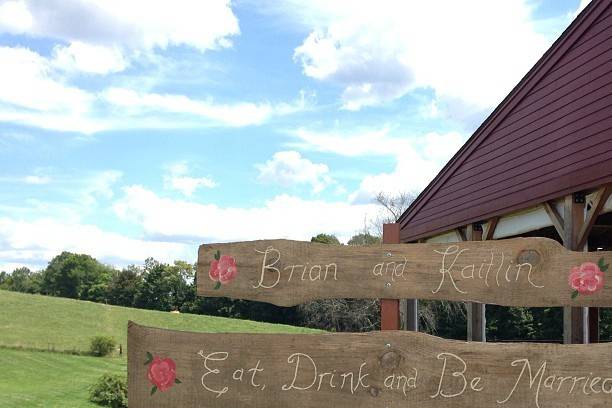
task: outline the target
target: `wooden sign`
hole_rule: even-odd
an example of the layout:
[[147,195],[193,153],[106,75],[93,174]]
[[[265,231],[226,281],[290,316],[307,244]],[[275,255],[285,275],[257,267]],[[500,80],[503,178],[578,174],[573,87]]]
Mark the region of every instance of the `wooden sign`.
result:
[[128,331],[128,384],[130,408],[248,407],[253,408],[385,407],[456,408],[505,407],[509,408],[612,407],[612,344],[570,345],[540,344],[488,344],[451,341],[413,332],[377,332],[366,334],[213,334],[181,332],[149,328],[130,323]]
[[575,252],[567,250],[556,242],[545,238],[519,238],[507,240],[437,244],[399,244],[364,247],[331,245],[283,240],[267,240],[233,243],[200,245],[198,260],[198,294],[207,297],[222,296],[268,302],[282,306],[291,306],[315,299],[328,298],[407,298],[470,301],[511,306],[612,306],[612,280],[607,275],[612,252]]

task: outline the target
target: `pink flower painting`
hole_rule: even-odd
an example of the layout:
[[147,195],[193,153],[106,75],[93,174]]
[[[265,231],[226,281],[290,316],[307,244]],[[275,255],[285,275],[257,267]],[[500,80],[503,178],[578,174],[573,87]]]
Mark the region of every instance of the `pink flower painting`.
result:
[[219,289],[222,284],[227,284],[234,280],[238,272],[236,262],[234,258],[228,255],[221,255],[219,250],[214,255],[215,259],[211,261],[209,272],[209,276],[212,281],[216,282],[214,289]]
[[604,287],[604,272],[609,268],[602,257],[597,264],[592,262],[585,262],[579,266],[573,267],[570,272],[568,279],[569,286],[573,289],[572,295],[572,299],[576,298],[579,295],[592,295]]
[[151,395],[155,394],[158,390],[162,392],[166,391],[176,384],[180,384],[181,382],[176,376],[176,364],[171,358],[161,358],[157,356],[154,357],[151,353],[147,352],[147,359],[144,365],[148,365],[147,376],[152,386],[150,394]]

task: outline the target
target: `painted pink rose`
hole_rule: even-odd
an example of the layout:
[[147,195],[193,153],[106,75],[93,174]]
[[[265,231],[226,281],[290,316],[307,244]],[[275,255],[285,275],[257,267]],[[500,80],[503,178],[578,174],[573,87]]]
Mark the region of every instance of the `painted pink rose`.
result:
[[212,260],[210,265],[209,274],[210,279],[214,281],[219,281],[219,268],[218,270],[219,261],[217,260]]
[[170,358],[162,359],[158,357],[154,357],[149,366],[147,375],[149,380],[158,390],[162,392],[167,390],[175,384],[176,376],[176,366],[174,361]]
[[218,280],[221,284],[225,284],[231,282],[237,275],[237,268],[235,260],[231,256],[227,255],[222,255],[218,262],[217,268],[218,276]]
[[604,274],[598,265],[592,262],[586,262],[581,265],[572,268],[569,277],[569,283],[570,287],[580,294],[587,295],[593,294],[602,288],[604,284]]

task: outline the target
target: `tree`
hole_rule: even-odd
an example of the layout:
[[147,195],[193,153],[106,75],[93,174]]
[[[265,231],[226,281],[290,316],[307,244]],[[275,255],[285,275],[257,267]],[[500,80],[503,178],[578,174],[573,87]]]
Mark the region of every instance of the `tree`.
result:
[[43,274],[42,285],[42,292],[50,295],[85,300],[102,301],[106,292],[106,288],[110,282],[115,271],[110,267],[102,264],[90,256],[83,254],[76,254],[68,252],[62,252],[61,254],[53,258],[49,263]]
[[139,287],[142,282],[142,269],[134,265],[130,265],[114,275],[108,287],[108,291],[107,295],[109,303],[116,305],[125,306],[129,307],[134,306],[135,300]]
[[386,211],[386,213],[383,219],[385,223],[393,223],[398,221],[400,217],[408,208],[415,199],[415,195],[411,193],[401,192],[396,195],[391,195],[379,192],[375,198],[375,202],[381,205]]
[[380,237],[372,235],[368,232],[364,232],[355,235],[346,243],[349,245],[361,246],[365,246],[376,245],[381,244],[382,240]]
[[335,244],[339,245],[340,243],[338,239],[335,235],[321,233],[316,236],[311,238],[311,242],[314,242],[328,244]]
[[193,266],[185,262],[178,262],[173,265],[161,263],[152,258],[148,258],[145,262],[143,275],[135,299],[135,306],[140,308],[169,311],[174,310],[180,310],[184,303],[189,299],[193,289],[190,286],[186,280],[193,278]]
[[32,272],[28,267],[21,267],[16,269],[10,274],[4,273],[3,283],[0,283],[2,287],[12,291],[27,293],[40,293],[41,277],[39,272]]

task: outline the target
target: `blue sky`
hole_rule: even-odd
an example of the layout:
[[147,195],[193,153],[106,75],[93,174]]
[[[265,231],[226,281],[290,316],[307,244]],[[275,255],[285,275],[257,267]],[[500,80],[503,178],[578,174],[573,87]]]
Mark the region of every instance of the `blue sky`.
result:
[[273,238],[308,239],[319,232],[334,233],[343,241],[364,228],[381,211],[371,202],[377,193],[419,192],[568,25],[586,1],[573,0],[455,1],[327,1],[185,0],[181,1],[99,0],[0,0],[0,271],[23,265],[38,269],[63,250],[87,253],[116,266],[142,262],[149,256],[165,261],[180,259],[195,261],[198,245],[205,242]]

